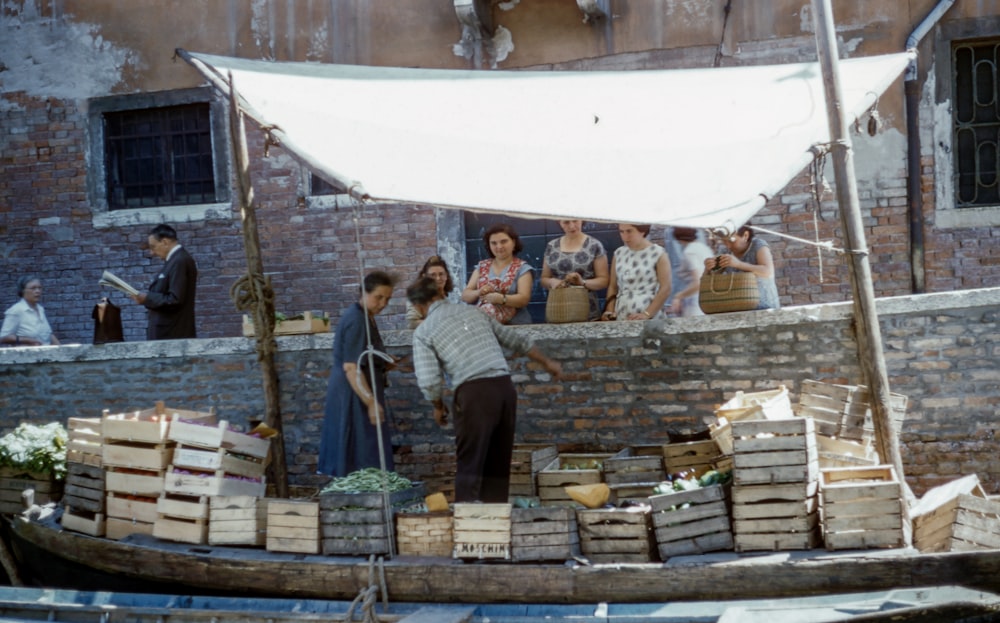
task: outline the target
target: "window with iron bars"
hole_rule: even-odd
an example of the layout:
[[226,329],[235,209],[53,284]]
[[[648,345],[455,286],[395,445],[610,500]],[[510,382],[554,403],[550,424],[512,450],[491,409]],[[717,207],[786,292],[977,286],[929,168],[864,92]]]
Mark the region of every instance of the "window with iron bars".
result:
[[217,201],[216,192],[210,110],[208,102],[164,107],[108,112],[103,115],[108,209],[112,210],[210,203]]
[[952,47],[953,75],[953,120],[954,180],[956,208],[1000,205],[1000,86],[997,79],[1000,66],[1000,40],[988,40],[956,42]]

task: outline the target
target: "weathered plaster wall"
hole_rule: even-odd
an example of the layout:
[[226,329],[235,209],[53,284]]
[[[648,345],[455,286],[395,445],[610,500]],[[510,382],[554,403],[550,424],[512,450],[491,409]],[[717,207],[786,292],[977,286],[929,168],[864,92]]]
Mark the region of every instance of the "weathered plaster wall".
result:
[[[737,391],[753,392],[787,385],[795,403],[803,379],[852,384],[860,383],[850,305],[841,303],[760,312],[649,322],[596,323],[522,327],[547,352],[563,362],[565,378],[559,383],[522,357],[513,361],[513,376],[520,395],[518,441],[554,444],[573,451],[608,451],[631,445],[665,443],[671,433],[697,428]],[[1000,492],[997,429],[1000,424],[1000,371],[995,364],[1000,353],[1000,288],[973,292],[880,299],[878,304],[892,391],[910,398],[901,440],[905,471],[915,493],[968,473],[977,473],[991,494]],[[175,408],[206,410],[213,406],[221,418],[243,427],[264,411],[260,372],[251,338],[222,338],[170,342],[10,349],[0,352],[0,430],[6,432],[22,421],[40,423],[74,416],[97,417],[103,408],[118,412],[150,407],[158,399]],[[278,368],[290,484],[309,486],[323,481],[314,474],[333,334],[279,337]],[[393,372],[388,396],[394,416],[396,455],[399,471],[448,491],[454,477],[452,428],[437,428],[409,373]],[[412,332],[388,331],[383,334],[391,354],[407,354]]]

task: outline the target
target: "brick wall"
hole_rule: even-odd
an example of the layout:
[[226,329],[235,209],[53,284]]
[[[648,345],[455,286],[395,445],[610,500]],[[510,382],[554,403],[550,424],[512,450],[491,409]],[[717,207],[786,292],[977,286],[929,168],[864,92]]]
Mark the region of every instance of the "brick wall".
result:
[[[737,391],[759,391],[787,385],[796,403],[801,380],[860,384],[849,304],[829,304],[760,312],[643,323],[632,322],[523,326],[544,350],[564,362],[565,380],[555,384],[524,358],[514,360],[513,370],[520,397],[518,441],[556,444],[573,451],[609,451],[629,445],[665,442],[671,433],[696,428]],[[901,440],[906,477],[916,493],[964,474],[977,473],[990,493],[1000,493],[1000,443],[995,439],[1000,400],[1000,372],[995,363],[1000,353],[1000,288],[971,292],[883,299],[878,301],[891,389],[910,398]],[[252,339],[219,339],[0,350],[0,428],[6,433],[22,421],[42,422],[150,407],[158,399],[174,407],[204,410],[214,406],[220,417],[241,426],[264,412],[260,373]],[[310,486],[324,482],[314,474],[333,334],[280,337],[278,360],[288,471],[293,485]],[[395,420],[398,471],[448,491],[454,471],[452,429],[439,430],[410,375],[394,371],[388,396]],[[410,331],[385,331],[384,337],[391,353],[404,355],[409,349]]]

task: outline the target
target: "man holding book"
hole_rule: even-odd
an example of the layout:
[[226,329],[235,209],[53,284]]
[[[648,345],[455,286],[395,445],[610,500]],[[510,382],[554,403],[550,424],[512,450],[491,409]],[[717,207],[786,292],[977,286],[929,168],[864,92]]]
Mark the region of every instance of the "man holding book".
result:
[[148,309],[147,340],[162,340],[196,338],[195,317],[195,300],[197,276],[197,267],[193,258],[179,243],[174,228],[164,223],[153,228],[148,237],[148,246],[151,255],[165,261],[164,266],[145,293],[140,292],[130,297]]

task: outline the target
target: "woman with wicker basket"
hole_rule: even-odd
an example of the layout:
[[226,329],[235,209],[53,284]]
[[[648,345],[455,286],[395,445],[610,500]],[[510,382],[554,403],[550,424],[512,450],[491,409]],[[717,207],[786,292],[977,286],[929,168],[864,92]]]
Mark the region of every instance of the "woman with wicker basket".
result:
[[501,223],[492,226],[486,230],[483,239],[489,259],[479,261],[460,297],[464,302],[474,304],[482,311],[503,324],[530,324],[532,320],[527,307],[530,301],[534,278],[534,268],[516,256],[524,249],[517,232],[510,225]]
[[724,243],[730,253],[706,259],[705,262],[706,270],[720,270],[724,273],[746,272],[755,274],[759,292],[759,302],[756,309],[777,309],[781,307],[776,285],[773,255],[767,242],[755,236],[752,228],[748,222],[738,229],[736,233],[724,239]]
[[669,258],[664,248],[646,239],[652,225],[623,223],[619,227],[619,234],[624,244],[615,250],[612,261],[605,310],[602,315],[602,320],[646,320],[664,317],[663,307],[671,292],[671,268]]
[[[609,281],[609,270],[607,254],[603,245],[600,241],[584,233],[581,220],[561,220],[557,222],[565,234],[549,242],[544,251],[541,284],[548,292],[551,307],[555,298],[565,294],[556,290],[568,288],[581,288],[586,297],[588,308],[584,317],[578,320],[597,320],[600,315],[597,292],[606,288]],[[562,322],[557,318],[549,318],[548,322]]]

